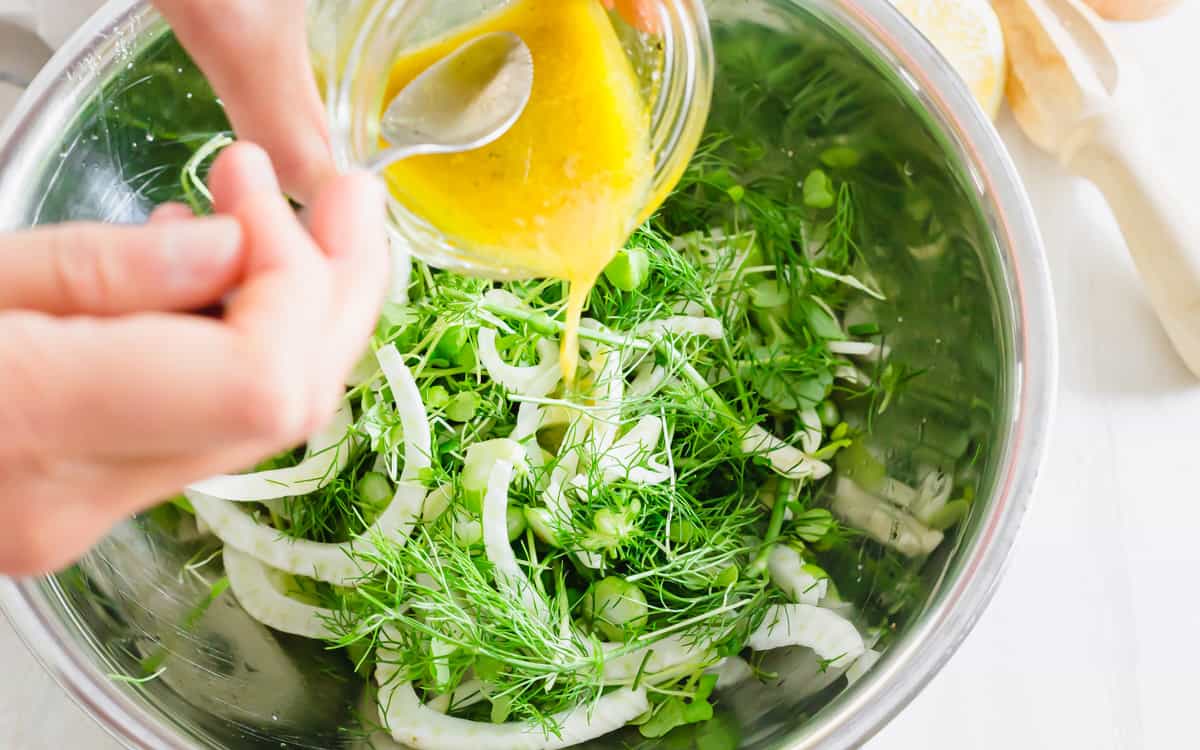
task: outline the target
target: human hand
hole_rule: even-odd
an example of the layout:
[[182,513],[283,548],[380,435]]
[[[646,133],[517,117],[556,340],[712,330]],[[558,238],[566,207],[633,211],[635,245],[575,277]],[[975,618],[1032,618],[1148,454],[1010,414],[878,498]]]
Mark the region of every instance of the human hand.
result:
[[[214,166],[211,179],[217,217],[197,220],[181,205],[159,209],[148,227],[66,226],[0,237],[0,423],[0,572],[17,575],[47,572],[71,562],[119,521],[206,476],[242,468],[302,441],[331,415],[344,393],[343,379],[360,355],[377,319],[387,273],[383,188],[373,179],[362,175],[337,178],[315,196],[305,229],[284,198],[267,155],[245,143],[226,150]],[[218,303],[236,289],[221,320],[175,313]]]
[[655,11],[655,0],[602,0],[605,7],[611,10],[615,8],[629,24],[648,33],[659,33],[659,18]]
[[315,197],[316,190],[335,174],[325,113],[319,96],[308,46],[306,0],[153,0],[155,4],[209,80],[220,99],[239,138],[259,144],[270,154],[287,194],[304,203]]

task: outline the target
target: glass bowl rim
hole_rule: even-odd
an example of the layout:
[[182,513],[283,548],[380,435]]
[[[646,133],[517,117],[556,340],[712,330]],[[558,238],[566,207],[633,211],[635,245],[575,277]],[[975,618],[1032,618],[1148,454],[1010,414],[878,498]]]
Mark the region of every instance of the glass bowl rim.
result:
[[[669,32],[657,93],[651,105],[653,153],[656,163],[648,201],[671,192],[664,187],[682,176],[703,134],[709,114],[714,83],[715,59],[707,13],[703,0],[663,0],[666,27]],[[396,195],[388,194],[388,232],[393,242],[421,260],[459,272],[503,280],[527,277],[526,269],[485,261],[496,254],[490,247],[468,245],[440,228],[404,204]],[[375,117],[355,110],[354,87],[348,84],[362,59],[349,59],[324,69],[326,112],[332,127],[331,137],[335,163],[342,170],[362,168],[372,157],[359,152],[362,138],[375,139]],[[346,57],[359,58],[371,54],[364,49],[382,32],[371,27],[371,20],[386,10],[385,0],[376,0]],[[496,6],[480,13],[480,20],[494,16],[507,0],[500,0]],[[325,50],[327,60],[343,60],[338,51]],[[398,15],[405,19],[409,8],[401,5]],[[680,73],[672,85],[672,69]],[[431,43],[425,39],[417,47]]]

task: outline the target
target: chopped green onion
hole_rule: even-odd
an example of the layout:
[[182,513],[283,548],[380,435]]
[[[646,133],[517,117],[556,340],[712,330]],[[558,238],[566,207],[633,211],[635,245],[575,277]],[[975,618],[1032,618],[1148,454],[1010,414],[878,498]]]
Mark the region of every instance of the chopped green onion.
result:
[[561,543],[549,510],[545,508],[526,507],[523,512],[527,523],[538,539],[545,543],[560,548]]
[[933,210],[933,202],[927,195],[910,192],[905,196],[905,211],[913,220],[919,223],[924,222],[929,218]]
[[874,456],[861,440],[855,440],[852,444],[841,451],[837,457],[837,466],[844,476],[852,480],[858,485],[869,492],[874,492],[882,486],[887,476],[886,466]]
[[649,273],[650,261],[649,254],[642,248],[626,248],[619,252],[604,271],[604,275],[615,287],[626,292],[633,292],[639,289],[645,283]]
[[713,582],[717,588],[727,588],[737,583],[740,577],[740,572],[737,566],[732,565],[723,569],[716,577]]
[[371,471],[358,480],[356,487],[358,496],[363,505],[374,511],[382,510],[392,499],[394,489],[386,476],[380,473]]
[[880,327],[874,323],[850,325],[847,330],[852,336],[861,337],[869,337],[879,335],[881,331]]
[[675,520],[671,522],[668,532],[668,537],[674,544],[689,544],[700,534],[700,530],[692,522],[685,520]]
[[820,154],[820,161],[828,167],[838,169],[848,169],[856,167],[861,163],[862,157],[860,151],[848,146],[836,146],[825,150]]
[[601,635],[611,641],[623,641],[637,634],[648,623],[648,603],[645,595],[638,586],[619,577],[610,576],[594,584],[585,596],[583,602],[583,615]]
[[448,327],[434,349],[433,357],[451,362],[457,362],[462,353],[467,347],[470,340],[469,330],[465,326],[456,325]]
[[960,499],[949,502],[929,519],[928,526],[936,531],[945,531],[960,523],[969,513],[971,505],[967,499]]
[[804,204],[812,208],[825,209],[832,207],[837,199],[832,180],[823,170],[816,169],[811,171],[804,181],[802,190]]
[[818,408],[818,416],[823,427],[830,428],[835,428],[841,421],[841,415],[840,410],[835,402],[831,400],[824,400]]
[[432,410],[444,409],[450,402],[450,396],[446,388],[440,385],[435,385],[426,390],[423,394],[426,407]]
[[524,533],[528,526],[525,514],[521,508],[510,505],[507,509],[506,513],[507,533],[509,542],[514,542]]
[[483,401],[477,392],[467,391],[455,395],[446,406],[445,412],[448,419],[457,422],[468,422],[474,419]]

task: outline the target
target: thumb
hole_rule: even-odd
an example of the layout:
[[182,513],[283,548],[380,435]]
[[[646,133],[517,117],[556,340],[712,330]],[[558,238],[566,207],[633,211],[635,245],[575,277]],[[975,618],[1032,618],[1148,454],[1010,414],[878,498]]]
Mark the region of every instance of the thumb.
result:
[[236,282],[241,274],[242,230],[236,219],[219,218],[159,221],[144,227],[123,227],[94,224],[65,225],[0,236],[0,309],[24,309],[56,315],[111,316],[143,311],[188,311],[216,303]]

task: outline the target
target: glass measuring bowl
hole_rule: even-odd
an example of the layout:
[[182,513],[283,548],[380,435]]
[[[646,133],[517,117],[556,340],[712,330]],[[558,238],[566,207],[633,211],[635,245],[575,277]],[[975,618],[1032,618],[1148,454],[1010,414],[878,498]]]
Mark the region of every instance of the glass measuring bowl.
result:
[[[316,0],[311,5],[311,46],[330,121],[335,159],[342,170],[363,168],[380,149],[380,122],[393,63],[405,53],[502,9],[510,0],[471,0],[467,2],[435,3],[428,0]],[[715,63],[707,16],[701,0],[659,0],[655,7],[660,34],[641,34],[612,13],[613,23],[638,76],[649,114],[654,172],[649,196],[634,224],[648,219],[675,186],[699,143],[711,104]],[[389,200],[389,227],[394,239],[417,257],[436,266],[497,279],[511,279],[530,275],[527,269],[510,267],[497,260],[504,254],[456,240],[392,196]]]

